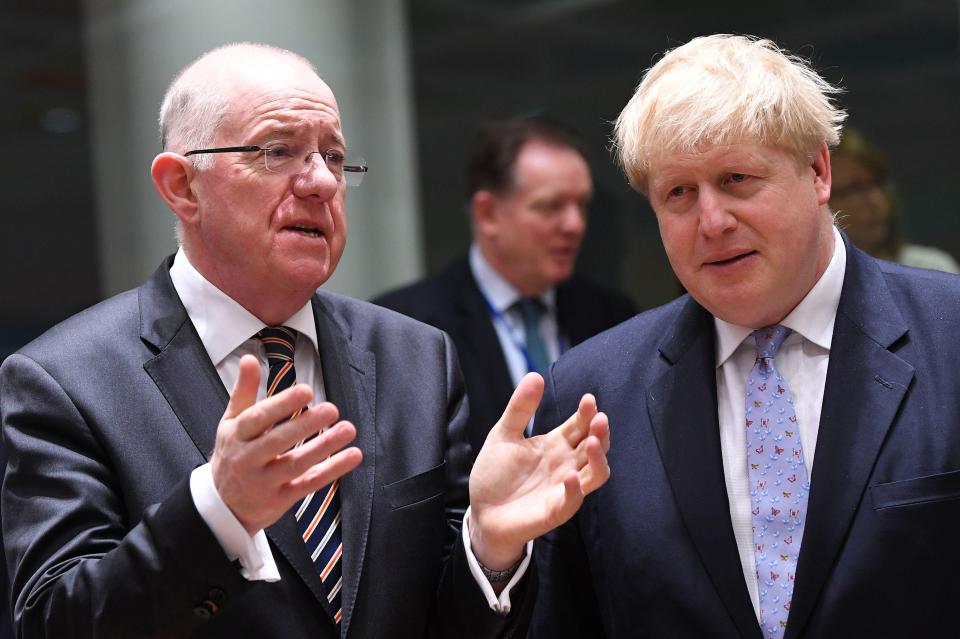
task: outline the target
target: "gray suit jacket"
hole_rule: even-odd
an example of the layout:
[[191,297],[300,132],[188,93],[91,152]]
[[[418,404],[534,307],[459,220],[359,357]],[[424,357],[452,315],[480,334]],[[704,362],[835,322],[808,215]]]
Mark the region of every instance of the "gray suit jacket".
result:
[[77,637],[348,637],[490,636],[509,632],[523,601],[524,587],[516,592],[515,614],[507,619],[493,614],[468,571],[458,533],[467,498],[469,448],[464,427],[468,412],[453,345],[442,332],[363,302],[318,292],[312,300],[327,396],[356,427],[364,462],[342,480],[344,559],[342,633],[336,633],[318,579],[289,513],[266,531],[282,577],[279,583],[247,582],[226,556],[194,508],[187,481],[192,469],[208,460],[228,396],[169,280],[169,259],[144,286],[106,301],[62,323],[6,360],[0,371],[0,409],[9,458],[3,489],[3,527],[17,628],[24,636]]

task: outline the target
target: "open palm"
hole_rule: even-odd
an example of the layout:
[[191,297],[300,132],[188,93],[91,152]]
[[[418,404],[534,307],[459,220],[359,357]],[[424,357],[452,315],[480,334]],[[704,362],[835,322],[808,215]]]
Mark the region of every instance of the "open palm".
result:
[[609,430],[606,416],[598,411],[593,395],[584,395],[576,412],[561,425],[545,434],[530,438],[524,437],[524,428],[535,412],[543,393],[543,379],[532,372],[521,380],[499,422],[493,427],[479,454],[470,477],[471,533],[475,555],[485,565],[509,562],[525,543],[562,524],[575,514],[586,495],[600,487],[610,476],[605,454],[609,447]]

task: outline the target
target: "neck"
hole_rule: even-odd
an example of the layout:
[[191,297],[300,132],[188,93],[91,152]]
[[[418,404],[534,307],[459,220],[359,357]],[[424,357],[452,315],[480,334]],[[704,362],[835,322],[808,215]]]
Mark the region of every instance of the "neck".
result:
[[255,317],[268,326],[280,325],[304,306],[312,296],[315,289],[304,290],[293,290],[276,281],[267,286],[233,277],[227,272],[192,254],[184,243],[184,253],[190,263],[202,277],[236,302]]
[[484,260],[523,297],[538,297],[544,293],[549,287],[541,284],[527,281],[523,277],[518,277],[509,269],[505,260],[500,259],[497,254],[478,242],[477,246]]

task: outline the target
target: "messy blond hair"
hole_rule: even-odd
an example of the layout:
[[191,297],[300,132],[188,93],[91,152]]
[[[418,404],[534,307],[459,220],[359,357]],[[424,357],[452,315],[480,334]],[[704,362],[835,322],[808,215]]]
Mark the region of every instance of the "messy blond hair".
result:
[[776,145],[791,151],[800,161],[812,157],[825,142],[830,147],[837,145],[846,113],[832,102],[832,96],[843,91],[825,80],[804,60],[781,49],[770,40],[746,36],[718,34],[694,39],[668,52],[648,70],[615,124],[614,143],[619,161],[633,187],[645,194],[651,161],[668,154],[697,152],[713,146],[749,142]]

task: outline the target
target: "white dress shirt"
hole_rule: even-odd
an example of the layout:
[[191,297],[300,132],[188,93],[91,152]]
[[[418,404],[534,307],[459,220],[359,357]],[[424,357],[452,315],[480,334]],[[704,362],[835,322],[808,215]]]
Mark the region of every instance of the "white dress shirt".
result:
[[[257,400],[266,397],[266,381],[269,369],[266,353],[261,342],[254,337],[266,325],[235,301],[208,281],[193,267],[180,248],[169,271],[176,291],[225,387],[232,390],[239,375],[239,361],[244,354],[257,356],[261,366],[261,383]],[[263,529],[251,537],[222,500],[214,485],[210,466],[209,462],[194,470],[190,478],[190,489],[196,508],[223,548],[229,559],[239,561],[242,575],[248,580],[279,581],[280,576]],[[297,331],[294,357],[297,364],[297,382],[309,385],[315,393],[311,406],[324,402],[325,396],[313,310],[309,301],[283,324]],[[463,522],[463,536],[469,567],[492,609],[503,614],[510,611],[510,591],[526,570],[532,555],[532,542],[528,543],[526,556],[516,574],[498,597],[482,573],[470,547],[468,522],[470,513],[469,507]]]
[[[845,272],[846,250],[839,232],[834,228],[834,253],[826,270],[810,292],[780,324],[793,330],[781,346],[776,357],[776,368],[785,379],[794,398],[800,437],[808,474],[812,471],[834,324]],[[759,600],[753,544],[752,521],[744,424],[745,414],[745,380],[755,361],[756,347],[751,328],[734,325],[715,317],[716,341],[716,378],[722,459],[731,519],[745,579],[754,609],[759,620]]]
[[[473,243],[469,252],[469,262],[472,273],[482,294],[496,313],[491,313],[491,319],[505,357],[514,387],[518,385],[521,378],[529,372],[524,350],[525,344],[525,332],[522,313],[513,305],[523,297],[483,256],[477,245]],[[542,293],[539,297],[546,310],[540,317],[539,330],[551,362],[556,361],[565,349],[558,328],[556,300],[556,289],[552,287]]]

